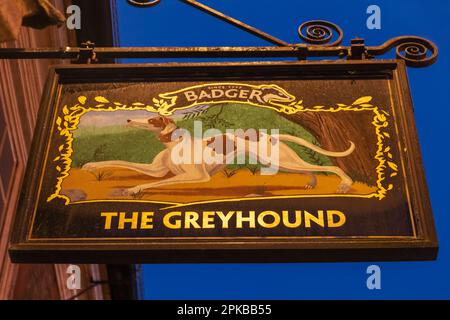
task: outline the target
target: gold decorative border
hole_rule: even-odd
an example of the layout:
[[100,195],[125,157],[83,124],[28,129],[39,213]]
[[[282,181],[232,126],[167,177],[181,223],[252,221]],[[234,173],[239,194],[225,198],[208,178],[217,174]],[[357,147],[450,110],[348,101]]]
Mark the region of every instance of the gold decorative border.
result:
[[[378,191],[368,195],[314,195],[282,196],[264,197],[264,199],[315,197],[337,197],[341,196],[365,198],[377,198],[381,200],[386,197],[387,193],[394,188],[393,184],[384,185],[388,175],[392,178],[398,175],[398,165],[394,162],[390,146],[385,146],[385,141],[391,138],[389,133],[385,130],[389,125],[388,119],[391,114],[371,104],[372,97],[366,96],[358,99],[350,105],[338,103],[335,107],[315,106],[308,109],[302,105],[303,101],[295,101],[289,104],[289,108],[278,111],[289,114],[300,112],[330,112],[351,111],[355,112],[366,111],[372,111],[374,115],[372,124],[374,125],[377,138],[377,151],[374,157],[378,162],[376,170]],[[165,114],[166,106],[161,109],[161,104],[153,106],[138,102],[127,105],[117,102],[111,102],[104,97],[98,96],[94,98],[96,105],[92,107],[86,106],[87,98],[83,96],[79,96],[78,103],[71,107],[65,105],[62,109],[62,114],[56,118],[57,129],[60,136],[64,137],[65,142],[58,147],[59,155],[53,159],[58,174],[54,192],[47,199],[47,203],[57,198],[64,200],[66,205],[70,205],[70,200],[67,196],[60,194],[62,182],[69,174],[72,162],[71,157],[73,153],[73,132],[77,129],[81,117],[88,112],[95,111],[142,110],[161,114]],[[120,202],[141,202],[167,204],[175,207],[201,203],[227,202],[231,199],[216,200],[187,203],[174,203],[139,200],[126,200],[120,199],[109,201]],[[258,107],[273,108],[270,106],[266,106],[232,100],[230,101],[214,101],[209,104],[217,104],[226,102],[247,104]],[[172,108],[172,112],[179,109],[186,109],[185,106]],[[253,200],[250,198],[241,199],[237,198],[231,200]],[[105,200],[94,200],[86,202],[101,202]],[[203,102],[189,106],[205,105]]]

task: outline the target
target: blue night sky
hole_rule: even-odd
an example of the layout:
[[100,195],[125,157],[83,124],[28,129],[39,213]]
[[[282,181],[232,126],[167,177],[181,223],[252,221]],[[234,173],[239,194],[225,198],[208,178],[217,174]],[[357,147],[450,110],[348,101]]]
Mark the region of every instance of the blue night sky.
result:
[[[450,298],[450,214],[448,203],[450,196],[445,166],[450,155],[449,146],[448,120],[450,116],[449,82],[450,62],[448,58],[450,31],[448,23],[450,16],[450,0],[384,0],[370,1],[358,0],[346,1],[324,0],[320,1],[268,0],[201,0],[201,2],[290,43],[298,43],[297,26],[307,20],[320,19],[332,21],[341,26],[345,32],[344,45],[348,45],[352,37],[365,37],[367,45],[378,45],[395,36],[402,35],[418,35],[434,41],[440,48],[440,60],[430,68],[408,70],[415,109],[415,115],[440,244],[439,259],[434,262],[379,263],[382,270],[382,291],[369,291],[366,287],[366,268],[372,263],[272,264],[164,264],[143,266],[144,282],[144,295],[146,299],[446,299]],[[178,0],[163,0],[155,7],[140,9],[127,5],[125,0],[119,0],[120,46],[254,46],[270,44],[204,13]],[[366,28],[366,8],[372,4],[380,5],[382,12],[382,30],[370,30]]]

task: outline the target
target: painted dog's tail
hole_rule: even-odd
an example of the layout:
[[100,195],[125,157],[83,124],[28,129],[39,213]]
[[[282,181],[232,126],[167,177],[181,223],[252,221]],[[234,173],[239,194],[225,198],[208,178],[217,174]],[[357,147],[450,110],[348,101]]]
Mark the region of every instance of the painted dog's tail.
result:
[[285,141],[292,142],[305,147],[314,151],[321,154],[332,157],[345,157],[351,154],[355,149],[355,145],[351,140],[350,143],[350,148],[345,151],[340,152],[336,152],[325,150],[309,142],[304,139],[290,135],[282,134],[278,135],[273,135],[274,138],[278,138],[281,141]]

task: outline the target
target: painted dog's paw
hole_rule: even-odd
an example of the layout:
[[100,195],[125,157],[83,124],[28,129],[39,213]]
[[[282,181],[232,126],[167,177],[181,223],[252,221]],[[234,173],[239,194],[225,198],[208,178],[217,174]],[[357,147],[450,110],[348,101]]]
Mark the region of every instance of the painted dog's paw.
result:
[[336,193],[341,194],[345,194],[349,192],[351,188],[351,184],[345,183],[341,183],[338,187],[336,191]]
[[115,197],[122,197],[135,196],[141,192],[139,189],[133,188],[127,188],[129,189],[123,188],[116,188],[118,189],[113,189],[109,194],[110,196]]
[[140,198],[138,197],[142,194],[142,190],[140,188],[136,187],[132,188],[127,188],[129,189],[124,188],[114,189],[108,194],[112,197],[127,197]]
[[124,195],[129,196],[134,196],[132,197],[139,195],[142,191],[139,187],[136,187],[132,188],[124,189]]
[[121,197],[126,196],[125,191],[127,189],[120,188],[116,188],[118,189],[113,189],[109,194],[109,196],[114,197]]
[[304,187],[305,190],[311,190],[315,188],[316,187],[310,184],[306,184]]
[[92,162],[88,162],[90,163],[87,163],[82,166],[82,170],[91,171],[91,172],[96,170],[97,168],[96,169],[96,164]]

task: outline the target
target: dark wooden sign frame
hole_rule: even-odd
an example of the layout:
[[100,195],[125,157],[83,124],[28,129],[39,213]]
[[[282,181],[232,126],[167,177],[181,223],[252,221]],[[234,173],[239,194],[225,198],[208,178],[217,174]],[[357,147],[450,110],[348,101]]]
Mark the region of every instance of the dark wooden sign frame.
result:
[[[307,261],[430,260],[437,257],[438,246],[416,131],[414,124],[413,109],[404,60],[366,60],[365,61],[277,62],[177,64],[173,63],[146,65],[68,65],[55,67],[51,70],[42,101],[34,139],[11,240],[10,255],[13,262],[26,263],[141,263],[164,262],[174,263],[183,262],[286,262]],[[401,137],[399,143],[403,153],[407,183],[410,192],[414,237],[333,237],[294,239],[240,239],[206,240],[202,239],[184,240],[107,240],[56,239],[34,240],[30,239],[40,175],[43,170],[44,147],[49,138],[53,112],[57,105],[58,94],[62,85],[67,83],[109,81],[113,82],[173,80],[188,79],[194,81],[223,80],[234,79],[259,80],[268,77],[275,79],[296,79],[300,77],[307,79],[387,79],[392,87],[392,101],[397,117],[396,124]]]

